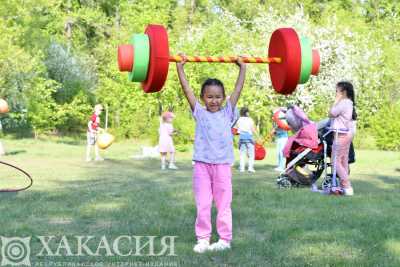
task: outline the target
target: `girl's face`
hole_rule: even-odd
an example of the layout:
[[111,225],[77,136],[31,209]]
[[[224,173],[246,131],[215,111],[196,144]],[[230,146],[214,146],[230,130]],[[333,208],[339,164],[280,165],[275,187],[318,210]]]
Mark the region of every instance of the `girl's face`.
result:
[[347,94],[346,93],[342,88],[338,87],[336,87],[336,98],[342,98],[340,99],[347,98]]
[[168,117],[163,120],[167,123],[172,123],[173,119],[172,117]]
[[223,90],[224,89],[219,86],[215,85],[209,85],[204,88],[204,93],[202,99],[203,100],[208,111],[212,112],[216,112],[220,110],[223,102],[225,100],[225,96],[224,95]]

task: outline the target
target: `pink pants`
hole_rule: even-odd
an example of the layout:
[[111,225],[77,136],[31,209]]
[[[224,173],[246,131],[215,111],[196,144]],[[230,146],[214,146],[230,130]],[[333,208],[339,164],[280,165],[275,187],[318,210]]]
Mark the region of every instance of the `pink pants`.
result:
[[[340,183],[343,188],[347,188],[351,186],[351,184],[348,177],[349,175],[349,167],[348,163],[349,155],[349,150],[351,142],[353,137],[352,134],[339,134],[337,139],[335,139],[336,145],[336,149],[335,148],[332,152],[332,160],[336,160],[336,169],[337,173],[340,178]],[[335,154],[335,150],[336,150],[336,156]]]
[[211,236],[212,232],[211,216],[212,202],[214,199],[217,210],[217,214],[216,225],[219,238],[225,241],[230,242],[232,238],[232,216],[231,205],[232,197],[231,168],[230,164],[211,164],[199,162],[195,162],[193,176],[193,190],[195,197],[197,212],[197,216],[195,224],[195,231],[197,239],[204,239],[209,240]]

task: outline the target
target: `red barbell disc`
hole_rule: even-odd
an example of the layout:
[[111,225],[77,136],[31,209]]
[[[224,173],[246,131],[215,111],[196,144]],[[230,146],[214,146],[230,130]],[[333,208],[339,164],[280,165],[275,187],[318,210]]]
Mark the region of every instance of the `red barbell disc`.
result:
[[132,45],[128,44],[129,45],[119,45],[118,48],[118,62],[119,70],[122,72],[130,72],[132,71],[134,56],[134,49]]
[[284,113],[280,110],[279,110],[274,113],[272,118],[273,120],[277,125],[277,126],[283,130],[288,131],[292,130],[291,129],[287,122],[285,116],[284,118]]
[[269,45],[268,54],[269,57],[278,57],[282,59],[282,63],[275,63],[269,64],[269,71],[273,86],[276,92],[282,94],[291,94],[296,88],[300,76],[301,66],[301,47],[299,37],[293,28],[281,28],[274,31],[271,37]]
[[313,75],[317,75],[319,71],[320,65],[320,56],[318,50],[314,49],[312,51],[312,67],[311,74]]
[[148,73],[146,81],[142,82],[142,86],[143,90],[147,93],[157,92],[161,90],[166,80],[168,74],[169,60],[169,52],[168,35],[166,29],[161,25],[155,25],[151,24],[146,27],[145,34],[149,35],[150,47],[150,57],[149,64]]

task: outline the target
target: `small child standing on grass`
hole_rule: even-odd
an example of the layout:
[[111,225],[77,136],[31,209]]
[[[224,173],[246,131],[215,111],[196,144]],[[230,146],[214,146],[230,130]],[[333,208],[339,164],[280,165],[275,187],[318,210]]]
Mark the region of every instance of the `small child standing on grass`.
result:
[[175,150],[172,137],[174,133],[174,129],[172,123],[175,116],[172,112],[164,112],[161,117],[160,121],[159,134],[159,150],[161,157],[161,169],[165,171],[166,165],[166,161],[167,153],[169,153],[170,157],[168,168],[171,169],[178,169],[175,164]]
[[[203,253],[207,251],[217,251],[229,249],[231,245],[232,235],[232,213],[231,209],[232,193],[232,176],[231,165],[234,161],[233,144],[233,140],[231,130],[231,126],[234,120],[234,115],[235,107],[243,87],[245,76],[246,66],[240,58],[237,60],[237,64],[240,68],[234,91],[223,107],[226,96],[224,86],[220,80],[209,78],[202,84],[200,96],[205,106],[204,108],[197,100],[186,78],[183,67],[186,61],[186,57],[182,55],[184,59],[182,62],[177,62],[177,69],[180,82],[184,93],[188,101],[193,112],[193,116],[196,122],[194,149],[193,162],[194,160],[193,173],[193,188],[197,211],[197,216],[195,224],[195,231],[197,239],[197,243],[193,249],[196,253]],[[210,245],[210,241],[212,232],[211,213],[213,199],[215,201],[217,212],[216,226],[219,237],[219,241]]]
[[254,167],[255,153],[254,144],[254,140],[253,136],[256,132],[255,125],[253,119],[249,115],[249,110],[246,106],[240,109],[240,117],[237,122],[236,125],[239,135],[240,164],[239,171],[244,173],[245,169],[245,165],[246,155],[248,158],[248,172],[255,173]]
[[[279,127],[278,123],[274,121],[273,122],[273,128],[272,133],[275,137],[276,146],[277,154],[277,166],[274,170],[278,172],[282,172],[285,170],[286,164],[286,159],[284,156],[283,151],[286,144],[288,140],[288,131]],[[275,110],[274,113],[277,112],[281,111],[286,112],[286,110],[282,107]]]
[[88,123],[87,132],[87,140],[86,157],[86,161],[89,162],[91,161],[91,147],[94,146],[95,156],[95,160],[97,161],[101,161],[104,159],[102,158],[101,158],[99,153],[99,149],[96,143],[99,132],[101,130],[100,125],[100,115],[103,109],[102,105],[100,104],[96,104],[94,108],[94,113],[92,114]]

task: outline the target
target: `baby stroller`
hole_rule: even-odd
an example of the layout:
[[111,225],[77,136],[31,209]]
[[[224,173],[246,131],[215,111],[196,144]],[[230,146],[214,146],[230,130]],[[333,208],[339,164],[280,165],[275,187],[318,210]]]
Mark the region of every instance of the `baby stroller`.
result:
[[[315,123],[309,120],[303,110],[296,106],[290,106],[286,113],[286,118],[289,125],[295,133],[290,139],[284,149],[287,160],[286,169],[277,177],[277,184],[279,188],[286,188],[304,186],[313,186],[313,189],[317,190],[316,182],[323,174],[323,179],[321,185],[322,192],[330,192],[337,184],[336,179],[331,179],[336,176],[334,165],[331,161],[330,157],[332,149],[334,136],[338,131],[330,128],[330,120],[328,119]],[[353,144],[351,144],[349,155],[349,163],[355,162],[355,156]]]

